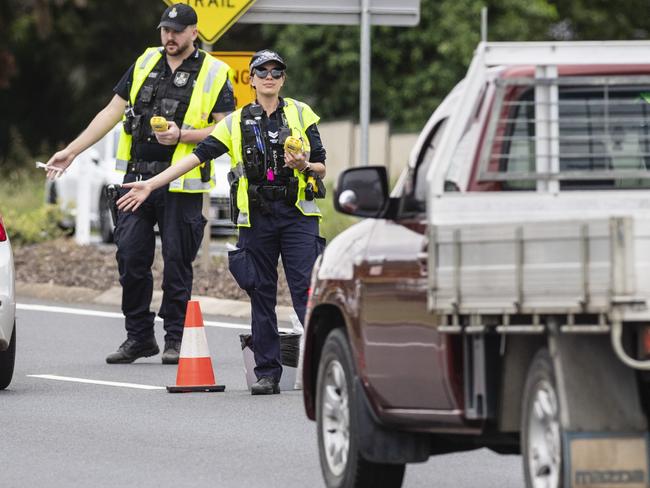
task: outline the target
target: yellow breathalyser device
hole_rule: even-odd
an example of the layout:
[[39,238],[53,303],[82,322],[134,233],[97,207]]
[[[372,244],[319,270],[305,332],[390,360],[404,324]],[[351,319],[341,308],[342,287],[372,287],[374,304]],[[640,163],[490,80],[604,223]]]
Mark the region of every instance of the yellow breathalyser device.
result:
[[169,125],[167,120],[164,117],[160,116],[153,116],[150,120],[150,124],[153,130],[153,131],[158,132],[165,131],[167,130]]

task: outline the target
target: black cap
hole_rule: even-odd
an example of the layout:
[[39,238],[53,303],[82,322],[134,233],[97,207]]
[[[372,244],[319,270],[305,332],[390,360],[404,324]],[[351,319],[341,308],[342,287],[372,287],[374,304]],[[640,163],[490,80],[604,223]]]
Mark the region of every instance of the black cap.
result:
[[181,3],[177,3],[167,8],[162,15],[158,28],[165,27],[172,29],[178,32],[183,31],[188,26],[198,24],[198,18],[194,9],[189,5]]
[[249,70],[251,71],[256,68],[268,62],[273,61],[279,64],[283,70],[287,68],[286,64],[280,55],[273,51],[269,50],[262,50],[257,52],[253,55],[249,64]]

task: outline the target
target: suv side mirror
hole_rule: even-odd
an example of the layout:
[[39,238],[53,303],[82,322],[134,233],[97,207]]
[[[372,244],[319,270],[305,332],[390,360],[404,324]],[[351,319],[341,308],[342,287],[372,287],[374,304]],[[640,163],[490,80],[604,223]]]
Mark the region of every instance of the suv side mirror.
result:
[[387,172],[385,166],[367,166],[347,169],[340,174],[334,197],[334,207],[339,212],[360,217],[375,218],[382,217],[388,206],[389,201]]

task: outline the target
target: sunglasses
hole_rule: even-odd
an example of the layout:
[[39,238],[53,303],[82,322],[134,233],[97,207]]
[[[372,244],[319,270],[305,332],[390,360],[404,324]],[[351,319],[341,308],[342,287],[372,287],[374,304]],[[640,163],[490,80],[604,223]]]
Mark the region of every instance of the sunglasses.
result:
[[262,79],[268,78],[267,77],[269,73],[270,73],[273,79],[279,79],[283,76],[284,70],[275,68],[273,69],[262,69],[254,68],[253,72],[254,70],[255,75]]

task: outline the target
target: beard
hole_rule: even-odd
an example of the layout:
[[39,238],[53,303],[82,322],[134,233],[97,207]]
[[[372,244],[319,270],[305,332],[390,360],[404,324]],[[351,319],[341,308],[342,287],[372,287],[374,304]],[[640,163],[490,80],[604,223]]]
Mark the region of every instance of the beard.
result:
[[165,50],[166,54],[173,57],[183,55],[193,44],[191,40],[185,43],[181,44],[169,41],[165,46]]

